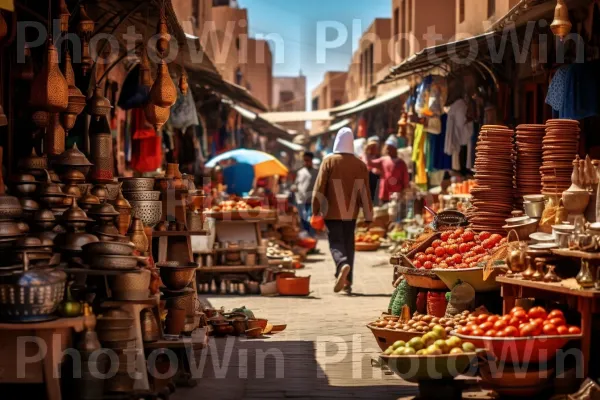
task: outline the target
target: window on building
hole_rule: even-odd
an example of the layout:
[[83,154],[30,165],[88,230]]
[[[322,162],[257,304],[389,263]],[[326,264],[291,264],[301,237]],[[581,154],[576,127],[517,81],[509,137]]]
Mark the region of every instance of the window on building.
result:
[[369,47],[368,51],[369,57],[368,67],[369,69],[368,74],[369,79],[368,86],[372,86],[373,85],[374,77],[374,46],[372,43]]
[[213,7],[224,6],[230,6],[230,0],[212,0],[213,6]]
[[465,7],[465,0],[459,0],[459,22],[461,23],[465,21],[466,8]]
[[200,23],[200,0],[191,0],[192,4],[192,16],[196,27],[198,27]]
[[490,18],[494,16],[496,9],[496,1],[494,0],[488,0],[488,18]]
[[312,99],[312,110],[318,110],[319,108],[319,97],[317,96]]
[[240,68],[237,68],[235,72],[235,83],[238,85],[242,85],[242,83],[243,75]]
[[413,0],[407,0],[408,4],[407,9],[407,30],[408,32],[412,32],[413,27],[412,24],[413,23],[412,12]]
[[399,8],[395,8],[393,14],[393,32],[394,36],[398,36],[400,32],[399,21],[400,16],[399,13]]

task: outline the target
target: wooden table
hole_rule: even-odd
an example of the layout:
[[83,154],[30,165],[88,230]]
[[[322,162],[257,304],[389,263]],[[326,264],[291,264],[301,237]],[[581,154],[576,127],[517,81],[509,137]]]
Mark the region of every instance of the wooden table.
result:
[[581,327],[582,335],[581,348],[583,355],[584,376],[587,376],[589,368],[588,363],[591,349],[592,329],[592,318],[594,313],[600,313],[600,291],[592,289],[573,290],[558,283],[553,283],[537,282],[503,276],[498,276],[495,280],[501,284],[501,291],[504,302],[503,305],[503,310],[506,315],[514,306],[517,298],[537,298],[557,301],[563,298],[564,302],[578,311],[581,315]]
[[[31,323],[0,323],[0,369],[0,383],[45,383],[48,400],[61,400],[61,391],[59,373],[63,353],[71,344],[72,331],[79,332],[84,331],[86,318],[96,319],[94,315],[89,317],[63,318],[45,322]],[[31,341],[24,343],[19,343],[19,338],[28,336],[40,339],[46,346],[47,351],[38,362],[29,362],[17,359],[26,355],[30,357],[44,350],[40,348]]]

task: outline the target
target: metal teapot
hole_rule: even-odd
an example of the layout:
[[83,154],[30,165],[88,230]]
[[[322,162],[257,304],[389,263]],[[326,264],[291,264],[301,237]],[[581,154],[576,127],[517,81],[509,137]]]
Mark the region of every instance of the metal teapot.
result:
[[509,251],[506,259],[506,263],[509,269],[510,273],[520,273],[527,268],[527,258],[526,245],[518,241],[518,236],[514,230],[509,231],[509,235],[514,232],[517,237],[517,242],[508,242],[509,247]]

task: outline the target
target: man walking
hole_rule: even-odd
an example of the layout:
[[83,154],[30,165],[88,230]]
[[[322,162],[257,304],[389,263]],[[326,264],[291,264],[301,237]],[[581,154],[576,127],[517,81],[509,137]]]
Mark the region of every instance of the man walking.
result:
[[354,155],[354,139],[352,131],[348,128],[342,128],[337,134],[334,144],[333,152],[324,159],[320,169],[315,186],[312,201],[313,214],[324,218],[327,229],[331,253],[336,265],[336,280],[334,288],[335,293],[343,290],[350,295],[353,279],[353,273],[355,246],[355,234],[356,220],[361,207],[367,222],[372,222],[373,216],[372,204],[369,187],[369,176],[367,167],[364,162]]
[[311,214],[311,210],[312,194],[318,174],[318,170],[313,167],[314,153],[306,151],[303,156],[303,167],[298,171],[294,187],[295,193],[295,198],[298,209],[304,230],[314,237],[314,231],[310,225],[309,221]]

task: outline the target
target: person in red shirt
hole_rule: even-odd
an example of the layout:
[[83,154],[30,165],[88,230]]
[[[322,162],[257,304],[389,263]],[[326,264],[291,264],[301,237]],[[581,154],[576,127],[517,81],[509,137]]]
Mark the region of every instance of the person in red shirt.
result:
[[368,166],[370,170],[375,169],[379,171],[381,178],[379,190],[379,198],[382,203],[390,202],[392,193],[401,193],[409,187],[409,177],[408,168],[405,162],[397,156],[397,138],[391,135],[385,143],[385,156],[376,159],[368,160]]

